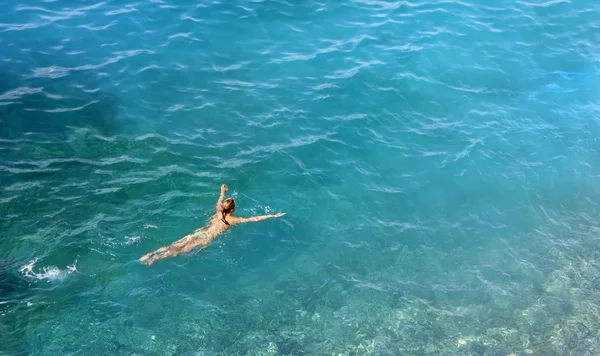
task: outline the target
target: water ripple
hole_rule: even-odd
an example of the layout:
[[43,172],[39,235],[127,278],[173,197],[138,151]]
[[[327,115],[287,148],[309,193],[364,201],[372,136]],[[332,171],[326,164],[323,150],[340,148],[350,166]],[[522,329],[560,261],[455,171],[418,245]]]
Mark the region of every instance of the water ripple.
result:
[[[0,331],[0,351],[28,354],[49,350],[94,354],[105,351],[144,354],[156,352],[222,354],[423,354],[567,354],[574,351],[598,353],[593,331],[598,329],[597,286],[597,184],[598,84],[598,5],[592,2],[514,0],[501,6],[469,1],[397,1],[355,0],[347,2],[242,1],[238,3],[153,0],[126,4],[110,1],[71,5],[60,2],[4,4],[0,64],[0,227],[7,238],[0,239]],[[220,184],[227,183],[241,216],[287,211],[285,218],[233,229],[199,255],[180,256],[148,268],[138,268],[138,257],[195,230],[213,213]]]

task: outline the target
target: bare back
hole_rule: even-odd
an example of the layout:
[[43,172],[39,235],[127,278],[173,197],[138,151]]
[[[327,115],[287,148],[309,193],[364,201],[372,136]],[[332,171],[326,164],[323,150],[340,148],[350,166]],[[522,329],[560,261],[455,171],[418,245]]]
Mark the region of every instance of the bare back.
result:
[[197,230],[197,232],[201,232],[205,234],[207,238],[211,240],[215,238],[219,235],[227,230],[234,225],[241,223],[256,222],[285,215],[284,213],[277,214],[271,215],[257,216],[248,218],[242,218],[229,215],[225,216],[225,221],[227,221],[227,224],[222,221],[223,216],[221,211],[217,211],[213,216],[211,216],[210,220],[206,226]]
[[212,216],[211,216],[210,220],[206,226],[199,229],[197,232],[201,232],[205,234],[207,238],[211,240],[215,238],[236,223],[237,218],[232,216],[228,216],[226,221],[228,221],[229,225],[225,224],[222,220],[222,212],[218,212]]

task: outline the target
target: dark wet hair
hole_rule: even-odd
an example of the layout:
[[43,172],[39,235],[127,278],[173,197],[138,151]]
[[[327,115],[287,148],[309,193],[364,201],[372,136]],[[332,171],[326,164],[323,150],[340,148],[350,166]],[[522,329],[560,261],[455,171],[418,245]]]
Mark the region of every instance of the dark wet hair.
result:
[[221,210],[222,217],[221,219],[225,224],[229,225],[229,223],[225,220],[227,214],[231,214],[235,209],[235,203],[233,199],[232,198],[228,198],[223,202]]

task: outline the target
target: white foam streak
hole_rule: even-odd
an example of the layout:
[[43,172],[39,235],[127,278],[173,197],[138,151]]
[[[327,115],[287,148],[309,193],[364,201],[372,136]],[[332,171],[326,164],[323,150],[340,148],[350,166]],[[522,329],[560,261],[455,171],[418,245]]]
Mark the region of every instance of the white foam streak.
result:
[[62,280],[77,270],[76,266],[77,260],[74,261],[72,265],[68,265],[66,269],[62,270],[55,266],[45,266],[35,272],[34,268],[36,264],[39,259],[35,258],[25,265],[21,267],[19,271],[26,277],[35,279],[40,280],[46,280],[51,281],[58,280]]

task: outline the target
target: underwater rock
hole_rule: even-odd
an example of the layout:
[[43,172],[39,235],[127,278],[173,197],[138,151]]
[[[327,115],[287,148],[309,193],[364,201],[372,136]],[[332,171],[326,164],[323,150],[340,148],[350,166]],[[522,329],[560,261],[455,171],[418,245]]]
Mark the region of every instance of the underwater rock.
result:
[[482,342],[478,341],[474,341],[470,343],[468,349],[472,352],[478,355],[482,355],[485,353],[486,349],[486,347]]
[[495,340],[499,344],[503,344],[510,347],[520,347],[520,341],[519,333],[516,329],[506,328],[491,328],[486,330],[486,338]]
[[563,271],[557,271],[552,272],[548,277],[548,279],[544,287],[545,291],[552,294],[557,295],[565,295],[569,293],[571,285],[571,281]]

